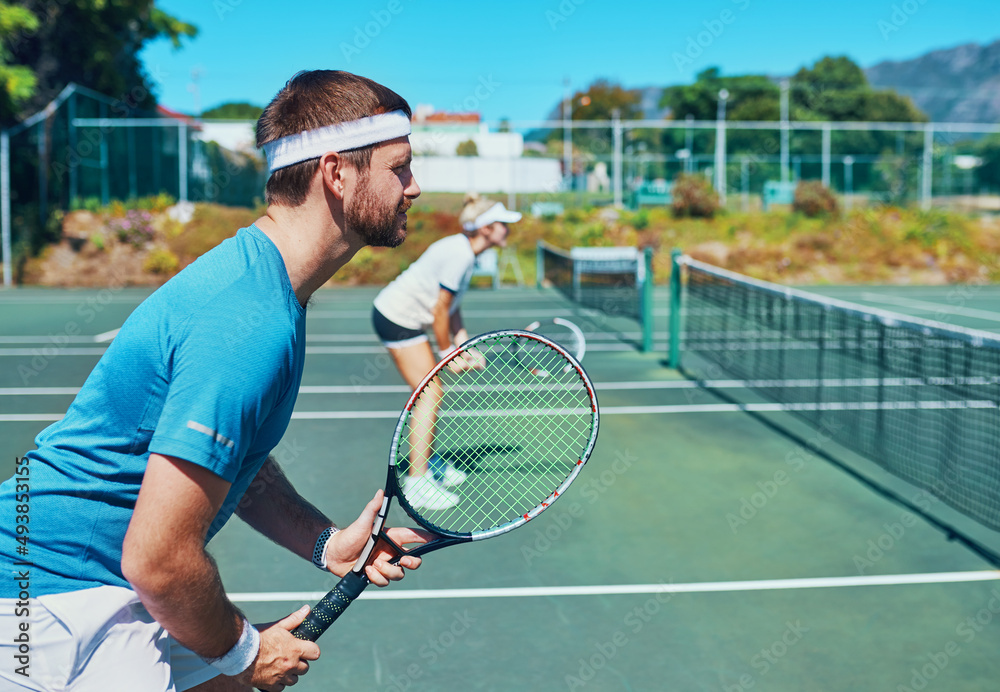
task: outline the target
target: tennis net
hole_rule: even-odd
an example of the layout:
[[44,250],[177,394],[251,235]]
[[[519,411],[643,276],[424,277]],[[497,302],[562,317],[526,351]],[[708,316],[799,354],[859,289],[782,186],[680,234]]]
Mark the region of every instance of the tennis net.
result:
[[839,444],[871,460],[992,529],[1000,530],[1000,336],[909,317],[832,299],[748,278],[683,256],[686,284],[683,295],[681,342],[684,372],[700,380],[712,380],[723,374],[741,379],[744,388],[781,404],[781,408],[819,428]]
[[539,286],[548,283],[577,305],[595,310],[606,316],[622,316],[637,321],[642,328],[642,350],[647,351],[652,349],[653,329],[651,249],[643,251],[633,247],[576,247],[566,251],[539,240],[537,247],[537,282]]

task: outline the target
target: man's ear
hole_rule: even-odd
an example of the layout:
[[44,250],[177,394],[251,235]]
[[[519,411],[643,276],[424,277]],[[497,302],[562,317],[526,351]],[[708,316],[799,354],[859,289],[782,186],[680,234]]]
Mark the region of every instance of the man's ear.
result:
[[326,152],[320,159],[320,163],[319,167],[325,189],[329,191],[339,200],[343,201],[344,197],[346,163],[340,155],[336,152]]

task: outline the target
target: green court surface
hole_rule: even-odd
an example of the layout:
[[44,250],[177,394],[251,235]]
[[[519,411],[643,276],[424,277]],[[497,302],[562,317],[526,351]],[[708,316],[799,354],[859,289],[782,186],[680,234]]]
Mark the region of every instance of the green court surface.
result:
[[[780,412],[755,416],[717,404],[725,403],[666,367],[667,291],[656,289],[656,348],[651,354],[638,352],[639,326],[627,320],[577,313],[553,291],[506,288],[470,291],[463,310],[470,333],[513,327],[558,314],[577,320],[589,337],[584,365],[595,383],[603,414],[597,449],[576,483],[549,511],[510,535],[429,554],[421,568],[385,589],[371,588],[320,640],[324,655],[294,689],[371,691],[472,690],[521,691],[585,690],[975,691],[997,689],[1000,676],[1000,571],[982,557],[856,479],[848,470],[863,474],[914,500],[919,492],[842,449],[824,448],[838,463],[815,455],[769,424],[797,426]],[[306,368],[294,418],[275,455],[299,491],[341,524],[352,521],[384,481],[391,433],[409,393],[372,332],[368,317],[375,288],[321,290],[310,306]],[[30,448],[34,434],[63,412],[117,329],[147,290],[65,291],[27,289],[0,293],[0,429],[8,460]],[[229,594],[256,623],[278,619],[331,589],[336,581],[232,520],[210,544]],[[1000,328],[1000,286],[960,287],[821,287],[824,294],[955,324],[996,331]],[[934,513],[998,552],[1000,537],[930,500]],[[394,508],[391,523],[406,523],[406,516]]]

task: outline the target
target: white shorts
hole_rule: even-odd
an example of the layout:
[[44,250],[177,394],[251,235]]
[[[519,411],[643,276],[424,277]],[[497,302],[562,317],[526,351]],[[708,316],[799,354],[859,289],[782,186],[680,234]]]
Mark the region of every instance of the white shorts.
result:
[[[133,591],[121,587],[104,586],[83,590],[28,599],[28,615],[16,614],[17,599],[0,599],[0,689],[42,692],[103,692],[114,689],[136,692],[180,692],[210,680],[221,673],[178,643],[152,618]],[[27,621],[29,642],[23,642],[22,625]],[[26,643],[28,652],[18,647]],[[21,635],[21,645],[15,640]]]

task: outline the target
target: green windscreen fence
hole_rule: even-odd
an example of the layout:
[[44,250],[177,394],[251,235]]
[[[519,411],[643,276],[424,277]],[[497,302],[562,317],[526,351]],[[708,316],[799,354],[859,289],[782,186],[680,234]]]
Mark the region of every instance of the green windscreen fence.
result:
[[69,85],[48,107],[5,132],[8,141],[9,171],[7,198],[10,211],[10,238],[16,254],[35,249],[58,237],[58,225],[52,214],[56,211],[104,206],[113,200],[126,200],[165,194],[177,200],[213,202],[231,206],[253,206],[261,202],[267,170],[262,158],[252,150],[235,151],[208,140],[209,132],[204,123],[181,115],[164,112],[137,112],[125,103],[76,85]]

